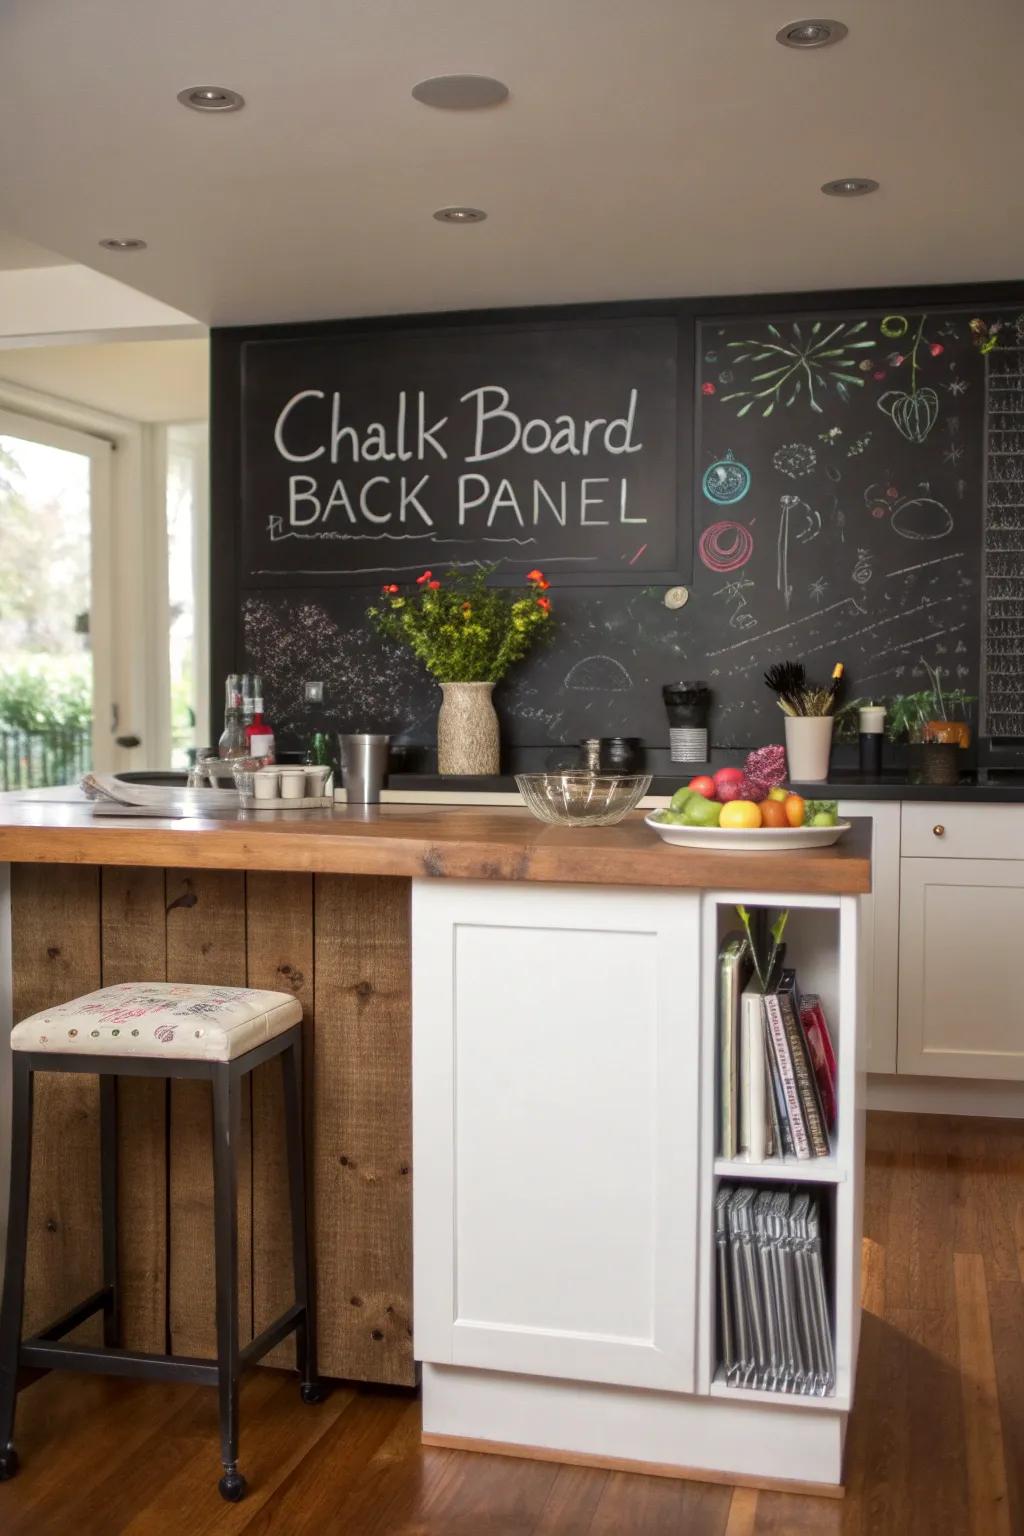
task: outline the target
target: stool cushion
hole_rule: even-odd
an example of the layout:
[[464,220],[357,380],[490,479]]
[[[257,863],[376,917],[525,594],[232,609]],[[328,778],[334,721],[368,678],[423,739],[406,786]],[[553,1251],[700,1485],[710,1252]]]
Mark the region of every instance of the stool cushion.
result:
[[110,986],[36,1013],[15,1026],[10,1036],[12,1049],[37,1052],[95,1054],[229,1061],[300,1022],[302,1007],[293,995],[276,991],[166,982],[130,982]]

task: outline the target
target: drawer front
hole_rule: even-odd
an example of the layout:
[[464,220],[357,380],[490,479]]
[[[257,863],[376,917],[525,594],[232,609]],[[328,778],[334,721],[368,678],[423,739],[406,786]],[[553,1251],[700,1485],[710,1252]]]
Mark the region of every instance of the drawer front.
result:
[[904,858],[921,858],[1024,859],[1024,805],[959,805],[948,802],[905,803],[903,807],[901,850]]

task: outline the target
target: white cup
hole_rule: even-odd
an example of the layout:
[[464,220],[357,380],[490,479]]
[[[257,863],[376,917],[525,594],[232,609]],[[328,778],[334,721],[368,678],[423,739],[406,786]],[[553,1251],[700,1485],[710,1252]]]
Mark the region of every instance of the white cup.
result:
[[282,799],[299,799],[305,796],[306,772],[305,767],[299,767],[283,767],[278,770],[280,781]]
[[277,799],[280,791],[280,779],[279,770],[275,768],[264,768],[257,771],[253,776],[253,790],[254,798],[261,800]]
[[332,771],[330,765],[310,765],[305,767],[305,794],[309,797],[319,798],[324,796],[328,779]]

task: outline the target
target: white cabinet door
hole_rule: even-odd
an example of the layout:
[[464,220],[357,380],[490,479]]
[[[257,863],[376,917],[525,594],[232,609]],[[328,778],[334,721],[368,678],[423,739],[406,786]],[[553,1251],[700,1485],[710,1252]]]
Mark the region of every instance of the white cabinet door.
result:
[[1024,1001],[1021,990],[1021,937],[1024,932],[1024,863],[1011,860],[913,858],[902,861],[901,888],[899,1072],[925,1075],[1014,1080],[1024,1079]]
[[429,1362],[686,1391],[694,1389],[698,1152],[700,897],[695,893],[417,880],[413,892],[415,1354]]
[[901,814],[900,802],[871,802],[854,800],[838,802],[841,817],[870,817],[872,824],[872,892],[862,900],[861,939],[866,987],[866,1049],[862,1059],[867,1072],[889,1074],[897,1072],[897,1014],[899,951]]

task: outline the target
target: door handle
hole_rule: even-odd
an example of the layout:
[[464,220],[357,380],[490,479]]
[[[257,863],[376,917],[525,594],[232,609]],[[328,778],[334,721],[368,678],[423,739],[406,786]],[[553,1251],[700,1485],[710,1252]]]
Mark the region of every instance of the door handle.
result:
[[142,744],[140,736],[134,735],[116,736],[115,741],[117,746],[128,749],[133,749],[138,747]]

